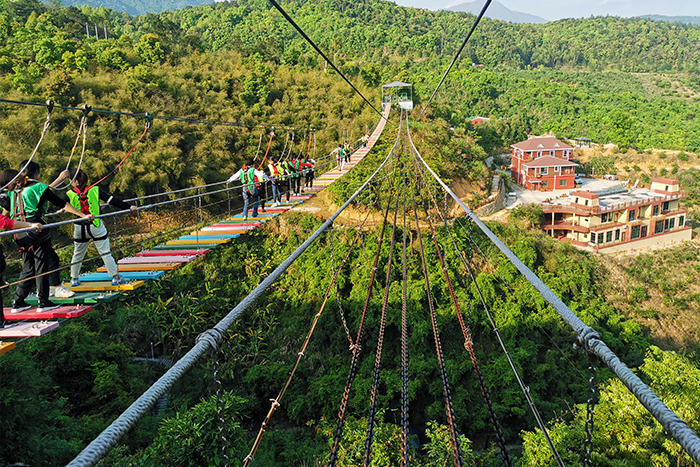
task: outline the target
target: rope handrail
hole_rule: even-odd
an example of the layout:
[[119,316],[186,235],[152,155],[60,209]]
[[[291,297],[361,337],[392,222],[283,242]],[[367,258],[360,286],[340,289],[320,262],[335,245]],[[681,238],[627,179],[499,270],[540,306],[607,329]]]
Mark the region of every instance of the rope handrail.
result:
[[[269,129],[279,128],[291,130],[296,128],[277,124],[259,125],[246,125],[230,122],[218,120],[200,119],[155,115],[127,112],[115,111],[103,109],[97,109],[93,108],[92,112],[101,114],[114,115],[142,118],[150,118],[154,120],[175,121],[189,123],[197,123],[213,125],[228,126],[250,129],[258,128]],[[64,106],[52,104],[33,102],[4,99],[0,99],[0,103],[5,103],[31,106],[48,107],[65,110],[83,111],[84,109],[80,107]],[[310,126],[308,128],[318,129]]]
[[578,340],[585,350],[598,356],[618,377],[630,391],[659,422],[666,430],[683,448],[695,462],[700,463],[700,438],[678,415],[665,405],[655,393],[618,358],[615,354],[602,340],[599,335],[592,327],[588,326],[536,275],[466,206],[430,167],[415,149],[416,155],[432,176],[465,212],[467,216],[494,244],[533,286],[571,328],[576,332]]
[[195,345],[143,394],[134,402],[75,458],[69,463],[67,467],[93,466],[130,430],[141,417],[145,415],[161,396],[201,358],[209,351],[217,349],[225,333],[241,315],[245,311],[283,274],[300,255],[306,251],[325,230],[329,228],[340,215],[370,183],[389,161],[390,154],[385,159],[361,187],[327,220],[273,271],[246,297],[212,328],[204,332],[198,337]]

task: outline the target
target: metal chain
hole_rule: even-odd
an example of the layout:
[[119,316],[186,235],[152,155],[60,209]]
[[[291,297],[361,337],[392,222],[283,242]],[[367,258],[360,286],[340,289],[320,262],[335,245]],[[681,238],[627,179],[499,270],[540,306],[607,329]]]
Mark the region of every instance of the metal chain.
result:
[[401,409],[402,432],[401,439],[401,467],[408,467],[409,456],[408,449],[408,429],[409,425],[408,404],[409,400],[408,385],[408,331],[407,308],[407,275],[406,252],[407,243],[406,228],[406,176],[404,170],[403,175],[403,238],[402,261],[402,296],[401,351],[401,374],[402,386]]
[[[387,222],[388,213],[391,203],[387,202],[383,217],[382,227],[378,237],[378,244],[368,286],[367,293],[361,317],[357,335],[355,340],[355,344],[351,347],[352,357],[350,368],[341,402],[341,407],[338,416],[338,421],[335,431],[328,464],[329,467],[334,467],[338,459],[338,454],[344,426],[349,398],[353,383],[357,373],[357,368],[361,347],[362,337],[363,333],[375,278],[386,226]],[[394,186],[394,180],[392,180],[392,184],[389,192],[391,197]]]
[[[343,309],[340,295],[338,287],[338,283],[336,279],[333,285],[337,304],[340,317],[349,342],[350,346],[353,347],[353,341],[348,327],[346,322],[345,313]],[[339,269],[337,273],[335,272],[334,259],[334,241],[333,243],[334,232],[333,225],[328,230],[328,235],[330,248],[331,270],[332,276],[340,275],[340,269],[343,265],[339,265]]]
[[[481,392],[486,404],[498,441],[505,463],[508,467],[512,467],[512,462],[508,453],[506,445],[506,441],[499,422],[475,352],[474,350],[471,329],[467,327],[465,322],[457,299],[454,290],[437,238],[436,231],[427,208],[425,208],[426,219],[430,228],[432,239],[443,273],[444,278],[448,288],[455,312],[459,322],[464,338],[464,346],[470,356],[478,381]],[[437,200],[433,197],[435,205],[439,213],[439,208],[437,204]]]
[[230,460],[228,453],[227,426],[224,416],[224,403],[222,399],[223,389],[219,375],[220,365],[218,357],[214,357],[214,370],[213,375],[216,387],[216,397],[217,419],[219,431],[219,447],[221,455],[221,459],[223,460],[222,467],[228,467]]
[[462,467],[463,463],[461,449],[457,432],[452,399],[447,376],[447,372],[444,360],[438,325],[430,285],[422,239],[416,204],[414,191],[412,182],[412,192],[413,210],[415,217],[421,259],[426,288],[426,294],[433,332],[436,352],[445,401],[445,405],[451,444],[452,446],[454,465],[457,467]]
[[395,245],[396,223],[397,218],[399,197],[396,195],[396,203],[393,223],[391,235],[391,242],[388,256],[384,296],[382,306],[379,334],[377,345],[373,377],[370,400],[370,408],[368,418],[368,428],[365,446],[364,461],[364,467],[369,467],[371,460],[372,446],[377,406],[377,399],[381,367],[381,362],[386,324],[386,312],[388,304],[391,281],[391,270],[393,263],[393,256]]
[[591,458],[593,449],[593,442],[592,435],[594,427],[594,409],[596,401],[596,389],[595,385],[597,370],[596,364],[598,359],[595,355],[589,354],[589,365],[588,370],[589,374],[588,381],[588,395],[586,411],[587,411],[587,417],[585,425],[586,439],[584,443],[585,449],[585,454],[584,465],[587,467],[592,467],[593,463]]

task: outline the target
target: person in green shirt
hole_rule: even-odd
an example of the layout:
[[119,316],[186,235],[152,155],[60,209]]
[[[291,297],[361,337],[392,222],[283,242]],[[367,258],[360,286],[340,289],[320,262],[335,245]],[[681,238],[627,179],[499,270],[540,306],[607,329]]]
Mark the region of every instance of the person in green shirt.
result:
[[[101,256],[108,273],[112,278],[112,285],[117,286],[129,281],[118,273],[118,267],[114,258],[111,253],[110,244],[106,227],[102,220],[95,218],[91,223],[74,223],[74,251],[71,263],[71,286],[80,286],[80,270],[90,242],[92,240],[98,252]],[[68,172],[62,172],[52,185],[59,183],[67,178],[71,180],[72,189],[67,192],[71,205],[85,214],[90,214],[96,217],[100,215],[100,200],[119,209],[137,211],[138,207],[134,205],[130,205],[103,190],[99,185],[93,186],[88,186],[88,176],[82,169],[74,169]]]
[[[26,302],[26,298],[29,294],[33,285],[36,284],[38,301],[37,313],[48,311],[59,307],[49,300],[49,283],[48,278],[52,257],[55,253],[52,246],[48,228],[44,228],[39,232],[23,232],[15,236],[15,241],[19,248],[23,263],[18,285],[15,291],[15,297],[11,312],[15,313],[32,308]],[[45,224],[43,218],[49,202],[66,211],[77,216],[92,221],[93,216],[82,213],[51,191],[47,185],[37,181],[30,180],[25,176],[18,176],[18,171],[11,169],[7,169],[0,174],[0,186],[6,187],[9,191],[9,207],[10,217],[16,221]]]

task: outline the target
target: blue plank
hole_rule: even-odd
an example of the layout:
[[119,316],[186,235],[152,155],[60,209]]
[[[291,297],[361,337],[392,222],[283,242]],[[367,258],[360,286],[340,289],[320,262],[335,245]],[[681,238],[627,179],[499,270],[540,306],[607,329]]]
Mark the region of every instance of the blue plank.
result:
[[[120,272],[120,275],[130,280],[147,280],[161,278],[165,273],[165,271],[140,271],[128,272]],[[96,272],[92,273],[85,273],[80,275],[80,280],[85,282],[106,281],[111,280],[111,276],[105,272],[99,273]]]
[[207,238],[212,239],[238,238],[241,234],[218,234],[216,235],[201,235],[197,236],[193,235],[188,235],[179,237],[179,240],[196,240],[198,239],[206,241]]

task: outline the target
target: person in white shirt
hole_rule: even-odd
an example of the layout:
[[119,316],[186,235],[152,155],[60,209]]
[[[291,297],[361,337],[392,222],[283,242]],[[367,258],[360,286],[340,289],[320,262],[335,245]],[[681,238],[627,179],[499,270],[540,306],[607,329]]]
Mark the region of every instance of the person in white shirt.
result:
[[242,193],[244,201],[243,219],[246,220],[248,216],[248,209],[251,197],[253,200],[252,215],[255,219],[258,215],[259,198],[258,187],[260,180],[270,180],[272,179],[261,171],[255,168],[252,159],[248,159],[241,169],[231,176],[227,181],[227,184],[240,179],[242,185]]

